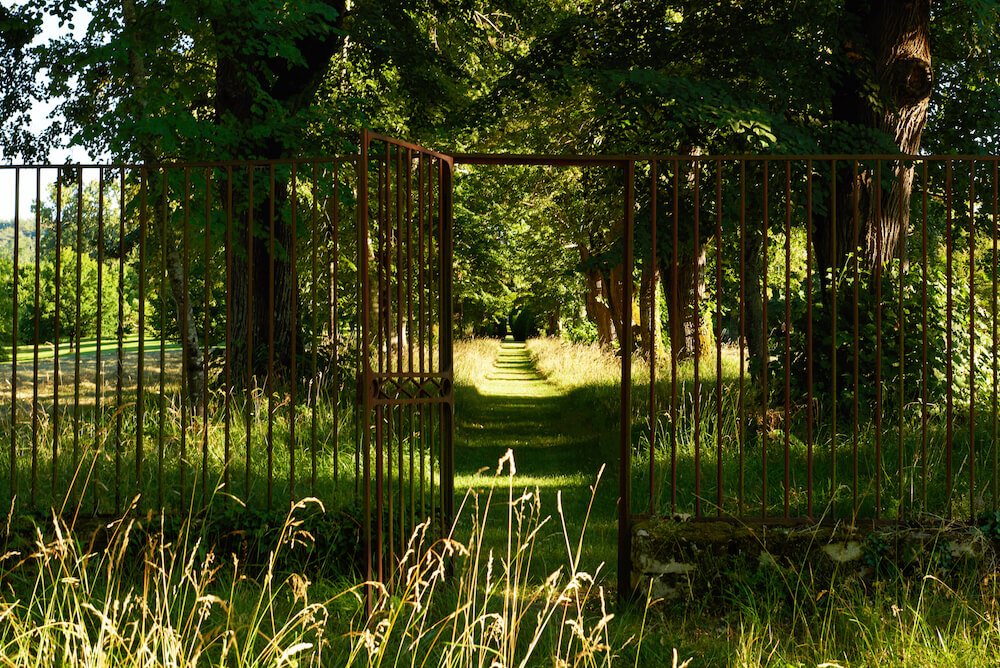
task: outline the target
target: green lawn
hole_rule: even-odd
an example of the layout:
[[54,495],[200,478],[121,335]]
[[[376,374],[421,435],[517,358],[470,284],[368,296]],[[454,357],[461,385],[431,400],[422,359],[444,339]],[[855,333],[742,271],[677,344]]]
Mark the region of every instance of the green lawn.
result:
[[[88,359],[96,356],[98,340],[92,338],[81,341],[79,348],[80,359]],[[139,337],[136,333],[123,338],[121,341],[123,353],[127,356],[136,354],[139,349]],[[100,341],[102,357],[109,359],[116,355],[119,343],[117,338],[105,338]],[[18,345],[18,365],[33,363],[35,344]],[[57,348],[54,344],[47,342],[38,345],[38,361],[54,359]],[[143,342],[143,348],[147,355],[151,355],[154,351],[158,354],[161,347],[161,340],[154,335],[147,335]],[[58,345],[58,354],[61,359],[69,358],[74,359],[77,353],[76,348],[72,343],[64,342]],[[163,347],[166,352],[171,353],[182,349],[177,342],[167,342]],[[3,347],[5,357],[10,360],[12,349],[9,345]]]
[[[488,466],[487,480],[491,478],[497,462],[509,448],[515,456],[517,488],[537,490],[546,513],[556,513],[557,494],[561,494],[566,527],[574,551],[578,543],[599,471],[605,469],[596,493],[586,533],[584,563],[591,569],[603,563],[603,570],[614,569],[616,556],[618,482],[617,477],[616,421],[580,406],[570,392],[541,376],[525,343],[493,343],[495,358],[487,368],[481,364],[477,378],[460,378],[456,385],[456,491],[460,496],[469,488],[484,490],[483,477],[476,472]],[[554,517],[536,545],[536,566],[544,576],[566,561],[567,551],[559,517]],[[503,543],[505,531],[489,537],[491,545]]]

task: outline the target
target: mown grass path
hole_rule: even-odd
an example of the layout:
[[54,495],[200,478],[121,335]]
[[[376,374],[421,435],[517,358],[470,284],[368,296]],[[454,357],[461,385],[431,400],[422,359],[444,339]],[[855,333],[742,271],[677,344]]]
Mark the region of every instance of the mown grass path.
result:
[[[498,345],[496,357],[488,371],[468,383],[458,385],[456,400],[456,507],[470,487],[487,490],[499,460],[509,448],[513,450],[517,467],[516,488],[540,492],[543,516],[552,515],[535,546],[535,575],[542,576],[569,562],[557,504],[557,493],[561,491],[563,512],[572,549],[576,551],[596,477],[602,465],[606,465],[586,530],[581,568],[591,572],[604,561],[603,573],[609,574],[615,566],[617,481],[613,433],[609,433],[607,416],[594,416],[594,406],[582,405],[578,399],[547,380],[537,371],[525,344],[506,341]],[[487,527],[487,543],[499,545],[506,540],[506,510],[496,509]]]

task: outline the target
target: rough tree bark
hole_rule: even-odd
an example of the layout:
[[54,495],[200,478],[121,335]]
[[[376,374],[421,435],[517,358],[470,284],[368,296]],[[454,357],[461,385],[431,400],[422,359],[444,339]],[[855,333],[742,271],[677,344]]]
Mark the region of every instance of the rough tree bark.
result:
[[[295,149],[283,138],[252,131],[270,122],[266,115],[269,105],[261,104],[261,97],[280,106],[286,116],[293,117],[312,102],[334,54],[342,47],[344,39],[343,22],[347,12],[345,0],[325,0],[338,15],[330,29],[302,37],[296,45],[300,58],[294,61],[277,55],[258,59],[248,58],[244,44],[261,29],[245,5],[227,2],[223,10],[210,20],[217,42],[215,106],[216,123],[235,127],[241,138],[236,147],[234,158],[274,159],[288,156]],[[272,188],[267,170],[258,170],[254,200],[238,212],[234,235],[239,244],[234,258],[233,313],[233,339],[236,344],[232,362],[241,383],[251,383],[246,372],[255,377],[266,373],[273,326],[273,349],[276,375],[285,375],[294,352],[290,346],[292,327],[291,306],[293,289],[289,254],[294,232],[282,213],[288,198],[288,181],[280,172]],[[271,252],[273,230],[275,253]]]
[[[933,85],[929,36],[930,0],[847,0],[841,26],[842,48],[846,70],[835,89],[832,101],[832,119],[885,132],[905,154],[917,154],[919,148]],[[859,255],[868,266],[884,265],[899,254],[906,240],[913,175],[913,167],[898,161],[883,164],[883,181],[891,180],[879,190],[872,166],[860,165],[858,179],[854,180],[853,165],[842,164],[837,175],[837,219],[818,218],[815,242],[818,259],[826,269],[844,267],[854,246],[856,216]],[[836,253],[832,249],[836,238]]]

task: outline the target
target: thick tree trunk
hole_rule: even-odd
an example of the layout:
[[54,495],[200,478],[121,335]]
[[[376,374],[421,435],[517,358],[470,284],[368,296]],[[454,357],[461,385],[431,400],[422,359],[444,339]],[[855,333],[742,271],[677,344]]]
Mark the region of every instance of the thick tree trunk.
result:
[[699,322],[698,311],[701,301],[705,295],[705,272],[706,254],[703,246],[695,258],[693,251],[679,253],[675,276],[674,268],[670,265],[661,268],[662,284],[668,305],[668,317],[672,357],[681,360],[692,358],[697,351],[704,354],[705,350],[699,343],[699,339],[707,323]]
[[[929,38],[929,0],[847,0],[842,26],[842,46],[846,71],[834,93],[832,104],[832,119],[885,132],[904,154],[916,154],[919,150],[933,84]],[[900,162],[882,163],[882,182],[873,165],[859,164],[857,179],[852,165],[841,165],[837,175],[837,218],[817,218],[816,250],[818,259],[825,268],[844,268],[853,249],[860,246],[860,256],[868,266],[883,265],[900,255],[905,246],[913,172],[912,167]]]
[[[263,377],[270,370],[279,378],[286,376],[294,352],[291,348],[292,319],[291,314],[292,290],[291,269],[288,258],[293,235],[290,225],[278,214],[287,198],[287,184],[275,183],[275,216],[271,218],[269,196],[254,206],[252,234],[248,243],[249,216],[243,215],[234,227],[234,241],[236,248],[233,261],[232,305],[233,321],[233,356],[231,364],[240,385],[252,380],[246,376]],[[271,252],[272,228],[275,252]]]
[[[236,130],[237,141],[230,149],[234,158],[275,159],[286,157],[290,150],[284,137],[254,135],[254,130],[271,122],[265,115],[267,106],[260,104],[262,95],[272,103],[279,104],[286,115],[292,117],[311,103],[333,56],[343,44],[343,20],[346,15],[346,3],[342,0],[325,0],[338,17],[328,31],[320,31],[302,38],[297,45],[298,57],[292,61],[280,55],[259,56],[246,50],[246,43],[260,30],[246,6],[235,3],[223,4],[219,13],[209,19],[217,42],[215,106],[216,122]],[[236,349],[232,362],[240,377],[239,383],[249,386],[254,378],[245,378],[248,370],[253,377],[264,375],[270,367],[277,376],[284,376],[296,351],[291,349],[292,318],[291,311],[293,290],[289,257],[294,231],[282,214],[289,197],[287,177],[278,173],[275,184],[262,177],[266,170],[258,170],[254,202],[246,207],[252,210],[253,224],[250,230],[248,210],[240,214],[234,233],[237,249],[234,259],[233,332]]]

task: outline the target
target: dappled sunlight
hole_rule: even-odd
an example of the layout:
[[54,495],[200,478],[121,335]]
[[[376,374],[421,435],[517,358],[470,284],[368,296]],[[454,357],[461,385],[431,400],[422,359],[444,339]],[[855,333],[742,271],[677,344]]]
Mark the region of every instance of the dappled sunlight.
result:
[[[588,560],[608,563],[604,575],[611,577],[615,561],[617,528],[616,518],[617,488],[611,471],[616,470],[616,422],[595,408],[589,397],[574,395],[539,372],[534,340],[528,344],[505,341],[472,340],[456,343],[456,494],[461,496],[468,490],[487,492],[492,484],[489,475],[498,458],[509,448],[516,454],[518,467],[517,488],[538,492],[552,508],[560,495],[569,533],[577,532],[587,513],[598,472],[605,467],[604,478],[597,490],[590,521],[591,531],[585,551]],[[539,564],[555,564],[565,548],[560,539],[546,535],[539,540]],[[501,543],[504,536],[487,532],[487,544]]]

